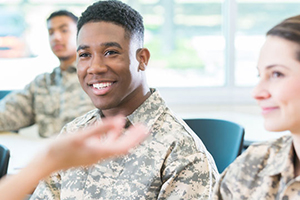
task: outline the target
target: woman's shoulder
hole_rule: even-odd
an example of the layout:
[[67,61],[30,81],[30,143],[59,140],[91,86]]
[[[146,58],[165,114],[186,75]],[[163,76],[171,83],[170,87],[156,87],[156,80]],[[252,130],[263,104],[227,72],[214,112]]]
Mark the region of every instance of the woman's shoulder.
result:
[[251,174],[254,176],[258,174],[262,170],[275,158],[280,156],[280,158],[282,154],[288,154],[289,150],[291,147],[292,139],[291,135],[285,135],[279,138],[267,141],[252,144],[229,166],[225,173],[230,176],[232,171],[235,176],[238,174],[242,175],[244,173]]
[[[251,145],[249,147],[245,152],[245,153],[253,156],[264,155],[268,152],[271,153],[275,153],[280,152],[281,149],[286,147],[288,145],[289,147],[292,141],[292,137],[291,134],[288,134],[275,139],[270,140],[256,143],[254,143]],[[266,150],[268,151],[265,151]]]

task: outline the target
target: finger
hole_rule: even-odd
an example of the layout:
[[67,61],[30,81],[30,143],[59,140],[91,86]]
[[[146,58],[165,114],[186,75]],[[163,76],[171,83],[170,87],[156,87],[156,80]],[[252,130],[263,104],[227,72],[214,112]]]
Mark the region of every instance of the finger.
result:
[[136,146],[141,142],[149,135],[149,131],[146,127],[141,125],[136,125],[138,126],[132,127],[130,128],[128,134],[125,135],[121,137],[115,141],[109,141],[105,140],[103,141],[97,140],[92,140],[91,139],[89,143],[87,143],[90,149],[92,149],[93,150],[89,152],[93,152],[94,158],[103,159],[114,156],[123,155],[127,153],[132,148]]
[[116,116],[115,119],[116,121],[114,122],[118,124],[118,126],[116,126],[112,129],[108,131],[106,137],[107,135],[106,140],[109,141],[107,142],[114,141],[122,135],[124,129],[126,118],[124,116],[118,115],[120,116]]
[[129,131],[131,136],[127,138],[127,140],[131,140],[132,141],[132,145],[135,145],[141,142],[147,137],[148,137],[149,133],[150,133],[149,129],[145,126],[141,124],[136,124],[138,125],[133,126],[135,127],[131,127],[127,130]]
[[121,125],[122,129],[124,127],[125,123],[125,121],[126,117],[122,115],[118,115],[114,117],[103,118],[102,120],[103,124],[107,123],[111,123],[109,122],[114,121],[113,123],[117,123],[117,124]]
[[120,134],[121,131],[123,126],[124,126],[124,117],[118,116],[117,117],[109,118],[103,120],[103,123],[98,123],[83,131],[81,131],[86,133],[81,135],[84,135],[82,139],[93,136],[100,136],[107,133],[111,131],[115,132],[115,134]]

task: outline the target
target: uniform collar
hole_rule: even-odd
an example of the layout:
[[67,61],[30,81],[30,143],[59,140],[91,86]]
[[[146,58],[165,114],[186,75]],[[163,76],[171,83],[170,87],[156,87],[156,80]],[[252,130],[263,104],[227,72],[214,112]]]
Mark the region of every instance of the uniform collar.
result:
[[293,164],[294,150],[292,142],[292,137],[290,135],[282,137],[274,142],[270,148],[268,156],[270,157],[266,160],[266,164],[263,168],[258,174],[258,176],[273,176],[281,174],[281,175],[288,174],[290,175],[293,174]]
[[[153,88],[150,88],[151,94],[134,112],[126,117],[126,124],[133,125],[137,123],[142,124],[149,128],[151,128],[155,122],[156,122],[160,115],[165,111],[166,107],[164,100],[162,98],[157,90]],[[93,116],[90,117],[94,117],[98,120],[101,120],[102,117],[104,117],[100,109],[97,113],[96,111]]]
[[151,94],[131,115],[127,116],[127,118],[131,124],[141,123],[148,127],[149,128],[151,128],[165,110],[166,109],[166,105],[164,101],[157,90],[151,87],[150,92],[151,90]]

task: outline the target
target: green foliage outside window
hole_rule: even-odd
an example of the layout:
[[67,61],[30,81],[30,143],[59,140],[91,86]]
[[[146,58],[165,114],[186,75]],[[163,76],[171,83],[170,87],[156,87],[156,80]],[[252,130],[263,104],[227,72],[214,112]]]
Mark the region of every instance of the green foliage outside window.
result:
[[192,69],[203,70],[205,66],[203,62],[200,58],[197,52],[192,46],[191,42],[187,39],[180,39],[176,40],[174,50],[167,54],[164,53],[163,46],[163,42],[158,38],[157,38],[150,40],[152,41],[145,46],[150,50],[151,56],[151,60],[155,60],[158,65],[161,65],[159,66],[153,66],[155,67],[172,68],[170,69],[185,70]]

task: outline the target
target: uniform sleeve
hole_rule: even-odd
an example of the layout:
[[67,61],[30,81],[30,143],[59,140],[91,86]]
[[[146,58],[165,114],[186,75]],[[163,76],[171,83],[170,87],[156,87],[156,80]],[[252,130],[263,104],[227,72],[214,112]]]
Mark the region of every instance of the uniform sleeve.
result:
[[215,200],[232,199],[233,199],[233,197],[228,187],[227,186],[228,183],[226,183],[224,182],[224,178],[227,174],[228,168],[224,170],[216,184],[215,184],[213,192],[213,198],[211,199]]
[[55,200],[60,199],[61,180],[61,175],[60,177],[59,173],[55,173],[53,174],[44,180],[40,181],[39,185],[37,187],[32,195],[31,194],[30,200]]
[[[253,146],[251,145],[245,152],[237,158],[236,158],[234,162],[232,163],[224,170],[216,184],[213,191],[213,200],[238,199],[243,199],[248,198],[246,195],[245,189],[244,189],[240,186],[245,185],[243,186],[248,187],[245,180],[249,176],[254,178],[255,174],[255,171],[252,165],[252,164],[248,163],[249,161],[249,157],[254,157],[256,159],[257,155],[253,150]],[[253,171],[254,174],[249,174],[249,170],[246,166],[249,164],[251,165],[250,171]],[[261,152],[266,152],[266,150],[261,150]]]
[[181,200],[182,199],[211,199],[213,187],[215,183],[217,177],[209,163],[208,159],[204,153],[196,153],[191,155],[182,157],[182,158],[173,161],[167,165],[163,172],[162,177],[163,184],[161,190],[159,194],[158,199],[178,199],[179,196]]
[[35,123],[35,116],[33,106],[33,100],[32,83],[28,85],[27,85],[24,90],[20,91],[16,91],[9,94],[3,99],[0,102],[0,131],[11,131],[18,130],[21,128],[29,126]]

